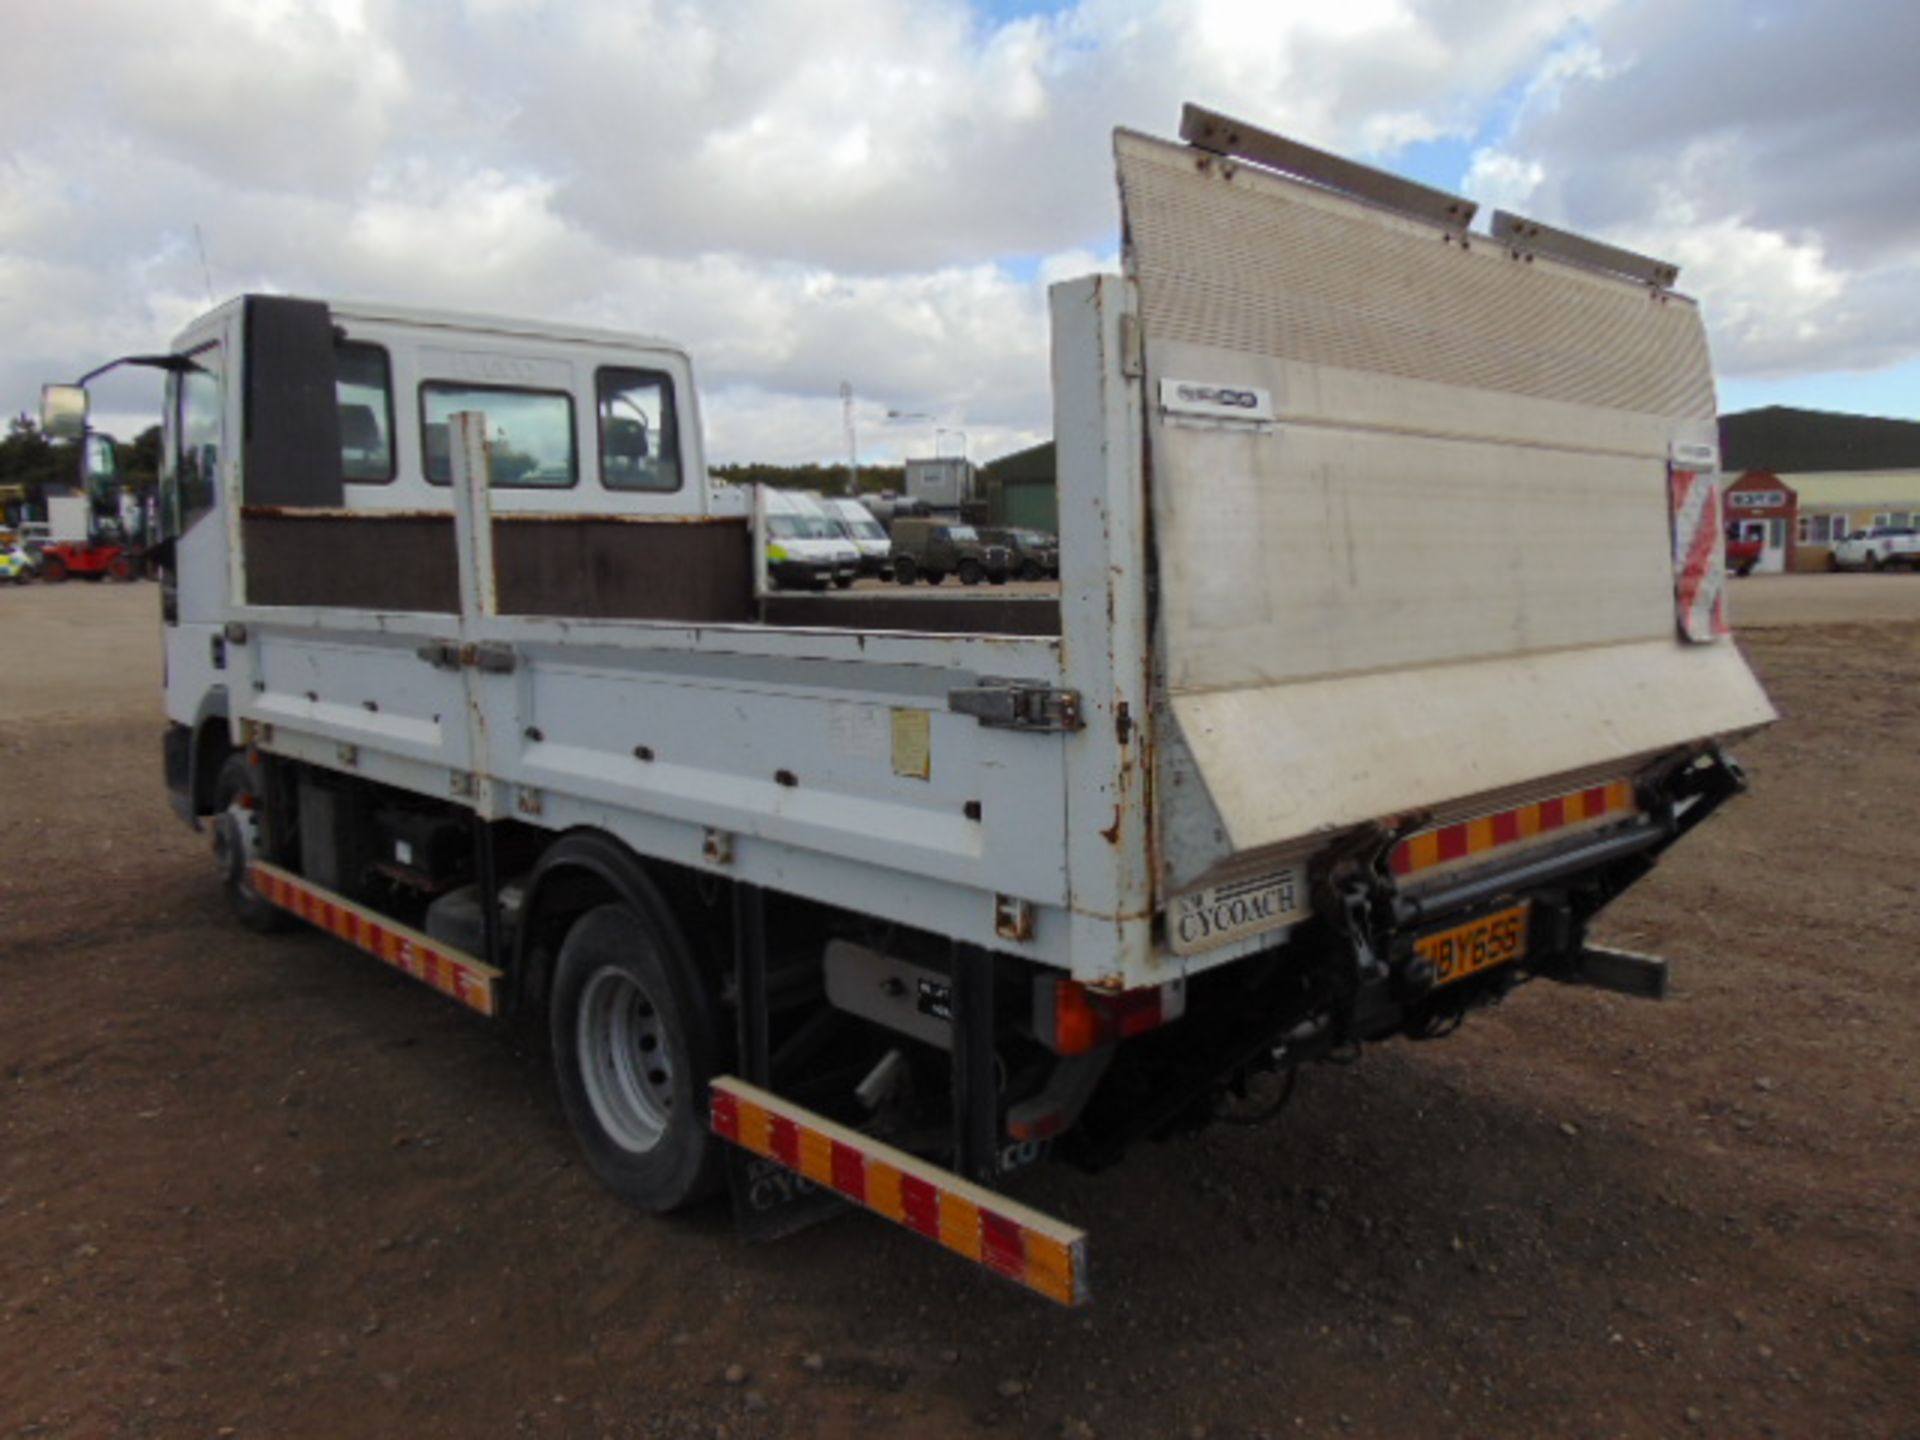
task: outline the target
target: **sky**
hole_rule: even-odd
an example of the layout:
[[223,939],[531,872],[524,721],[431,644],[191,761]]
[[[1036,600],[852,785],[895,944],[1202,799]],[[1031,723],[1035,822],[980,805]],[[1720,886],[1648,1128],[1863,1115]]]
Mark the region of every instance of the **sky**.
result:
[[[1920,419],[1920,7],[1911,0],[973,0],[195,0],[11,0],[0,57],[0,407],[33,411],[42,380],[71,378],[116,355],[157,350],[210,302],[255,290],[528,316],[672,337],[692,349],[712,461],[843,459],[840,384],[852,385],[862,460],[957,449],[986,460],[1049,433],[1046,285],[1119,262],[1110,132],[1119,125],[1172,136],[1187,99],[1496,206],[1674,261],[1708,317],[1724,412],[1775,403]],[[158,418],[152,376],[124,371],[95,390],[96,423],[127,436]]]

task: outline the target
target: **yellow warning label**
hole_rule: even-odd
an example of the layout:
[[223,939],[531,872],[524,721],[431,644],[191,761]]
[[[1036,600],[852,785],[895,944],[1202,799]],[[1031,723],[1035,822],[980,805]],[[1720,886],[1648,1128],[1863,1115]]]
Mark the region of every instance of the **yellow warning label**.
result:
[[930,711],[896,708],[891,711],[892,753],[892,768],[897,775],[925,780],[930,778],[931,759],[930,738]]

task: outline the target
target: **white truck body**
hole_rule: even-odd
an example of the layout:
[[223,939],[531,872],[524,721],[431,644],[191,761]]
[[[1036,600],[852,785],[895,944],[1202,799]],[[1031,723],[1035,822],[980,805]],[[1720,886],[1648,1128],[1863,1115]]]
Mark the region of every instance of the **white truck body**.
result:
[[861,550],[840,533],[836,517],[829,513],[818,499],[804,493],[768,488],[762,498],[761,519],[770,571],[776,583],[802,586],[849,585],[861,568]]
[[[707,482],[689,357],[665,341],[377,306],[333,304],[317,322],[386,362],[390,477],[294,481],[302,456],[241,455],[244,386],[216,381],[272,368],[273,309],[250,301],[216,309],[175,341],[219,393],[213,420],[168,419],[168,476],[209,467],[205,513],[174,536],[166,689],[187,808],[209,813],[202,756],[231,745],[307,778],[417,797],[518,837],[591,835],[691,885],[799,897],[859,924],[935,938],[1008,973],[1073,982],[1092,996],[1157,995],[1156,1022],[1181,1015],[1188,987],[1241,962],[1265,977],[1345,973],[1373,1009],[1354,1039],[1413,1023],[1448,952],[1431,927],[1515,905],[1531,970],[1573,979],[1589,915],[1641,871],[1618,868],[1675,838],[1729,790],[1716,748],[1774,714],[1721,621],[1713,382],[1697,308],[1669,288],[1560,256],[1538,230],[1503,243],[1373,194],[1122,131],[1115,141],[1128,239],[1126,273],[1059,283],[1050,294],[1062,565],[1057,599],[875,594],[784,599],[752,584],[746,510],[781,514]],[[624,431],[643,489],[606,468],[610,387],[645,418]],[[451,486],[433,482],[425,397],[446,395]],[[1303,1012],[1227,1069],[1337,1030]],[[488,485],[510,432],[525,449],[529,489]],[[532,397],[571,420],[544,436]],[[950,1023],[942,1000],[903,1028]],[[384,453],[361,416],[357,455]],[[1034,1014],[1069,1003],[1045,981]]]

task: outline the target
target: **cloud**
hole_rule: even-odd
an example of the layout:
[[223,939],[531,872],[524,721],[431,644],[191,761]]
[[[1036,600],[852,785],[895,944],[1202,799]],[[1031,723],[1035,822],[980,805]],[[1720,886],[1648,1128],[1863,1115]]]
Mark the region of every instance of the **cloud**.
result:
[[[1815,23],[1709,0],[1653,11],[1629,0],[1347,0],[1339,6],[1274,5],[1270,0],[1087,0],[1001,22],[957,0],[468,0],[203,0],[188,11],[131,0],[81,0],[10,15],[0,92],[0,403],[30,406],[40,380],[160,343],[215,296],[262,289],[578,321],[680,338],[694,349],[716,459],[827,458],[842,451],[838,384],[854,385],[864,451],[925,442],[882,423],[887,407],[936,413],[982,456],[1048,430],[1046,283],[1114,263],[1117,223],[1108,132],[1117,124],[1169,133],[1188,98],[1378,162],[1417,141],[1475,143],[1472,192],[1684,259],[1709,292],[1723,358],[1750,368],[1901,355],[1920,184],[1888,196],[1861,170],[1911,176],[1909,90],[1889,53],[1915,38],[1904,10],[1875,0]],[[134,413],[153,389],[136,377],[103,397]],[[1490,143],[1485,118],[1504,106],[1515,116]]]
[[1784,0],[1698,0],[1657,6],[1645,0],[1601,18],[1528,89],[1508,134],[1474,155],[1473,194],[1525,207],[1525,213],[1681,262],[1682,283],[1703,300],[1720,371],[1736,377],[1875,368],[1920,354],[1920,152],[1910,139],[1920,125],[1920,88],[1912,84],[1908,58],[1920,44],[1920,10],[1905,0],[1859,0],[1844,6],[1811,7]]

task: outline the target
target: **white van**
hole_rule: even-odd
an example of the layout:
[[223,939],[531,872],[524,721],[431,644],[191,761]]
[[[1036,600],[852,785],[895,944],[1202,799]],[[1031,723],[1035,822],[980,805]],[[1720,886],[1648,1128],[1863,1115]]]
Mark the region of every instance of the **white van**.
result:
[[765,528],[769,578],[776,587],[824,589],[829,583],[843,589],[850,587],[861,569],[861,553],[841,532],[837,518],[829,515],[818,500],[800,493],[769,487],[765,493]]
[[819,502],[828,515],[838,523],[842,533],[856,548],[860,557],[860,569],[863,574],[892,578],[891,542],[886,530],[866,507],[857,499],[827,497]]

